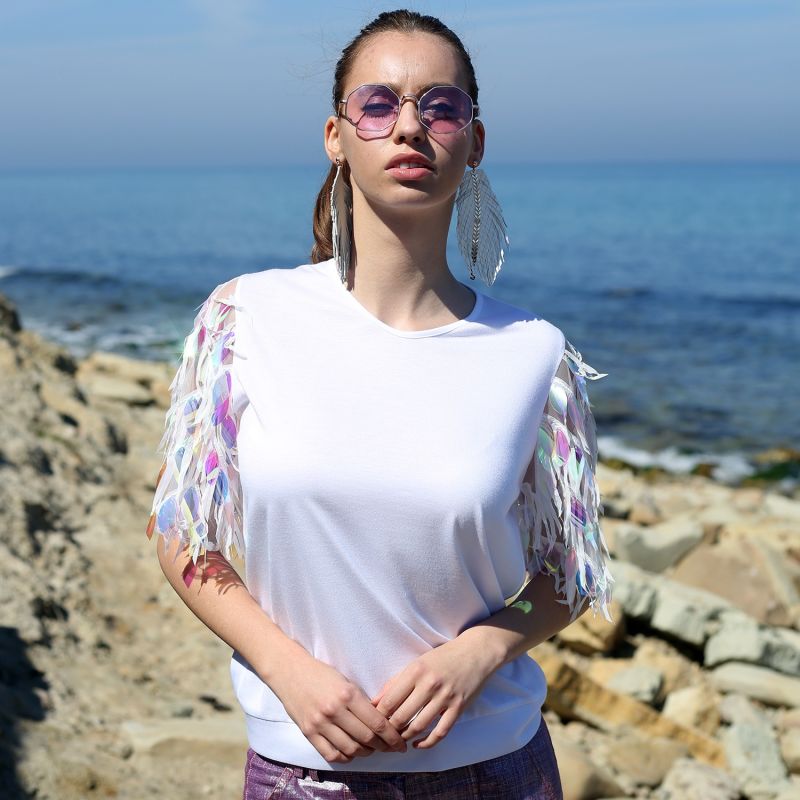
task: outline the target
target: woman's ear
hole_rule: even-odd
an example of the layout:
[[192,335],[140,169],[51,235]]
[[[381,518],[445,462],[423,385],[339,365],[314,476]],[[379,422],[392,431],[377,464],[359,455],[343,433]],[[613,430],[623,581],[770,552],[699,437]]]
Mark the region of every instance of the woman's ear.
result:
[[468,165],[470,165],[475,161],[481,162],[483,158],[485,149],[485,127],[480,119],[474,121],[473,128],[472,146],[468,160]]
[[339,135],[338,120],[337,116],[331,115],[326,121],[324,131],[324,147],[329,158],[333,163],[337,158],[344,159],[341,147],[341,143]]

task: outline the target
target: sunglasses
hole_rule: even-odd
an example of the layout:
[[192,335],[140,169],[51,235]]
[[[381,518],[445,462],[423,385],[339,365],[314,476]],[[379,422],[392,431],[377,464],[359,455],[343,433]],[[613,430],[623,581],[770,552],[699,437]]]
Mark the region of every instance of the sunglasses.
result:
[[337,116],[343,116],[360,131],[370,133],[381,132],[394,125],[399,115],[402,103],[408,98],[413,98],[416,104],[419,120],[424,127],[435,134],[450,134],[457,133],[465,128],[478,116],[479,108],[468,94],[458,87],[451,85],[434,86],[418,97],[412,94],[404,94],[401,99],[390,87],[380,84],[364,84],[351,91],[346,97],[337,103]]

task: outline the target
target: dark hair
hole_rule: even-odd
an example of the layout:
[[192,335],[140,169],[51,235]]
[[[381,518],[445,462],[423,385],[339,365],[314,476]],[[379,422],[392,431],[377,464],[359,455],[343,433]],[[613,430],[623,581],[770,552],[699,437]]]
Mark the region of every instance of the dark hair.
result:
[[[342,97],[345,81],[357,56],[370,37],[385,32],[395,32],[406,33],[425,32],[439,35],[452,46],[462,61],[468,84],[468,92],[474,103],[478,105],[478,87],[470,55],[457,35],[437,18],[406,9],[382,12],[364,27],[359,32],[343,50],[335,68],[332,100],[334,115],[337,111],[337,101]],[[314,244],[311,251],[311,264],[333,258],[332,225],[330,210],[330,195],[337,168],[333,163],[318,195],[314,210],[313,223]],[[342,176],[348,184],[350,176],[349,165],[344,163]]]

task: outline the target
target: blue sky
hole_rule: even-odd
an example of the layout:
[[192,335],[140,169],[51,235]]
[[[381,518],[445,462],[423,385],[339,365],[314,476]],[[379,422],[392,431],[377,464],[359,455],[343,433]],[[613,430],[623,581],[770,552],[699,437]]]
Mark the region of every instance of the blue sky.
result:
[[486,163],[647,160],[800,160],[800,3],[796,0],[530,0],[523,2],[338,3],[219,0],[1,0],[0,5],[0,168],[297,164],[322,163],[322,129],[328,113],[332,73],[341,48],[367,22],[381,11],[403,6],[438,16],[459,34],[474,59],[486,131]]

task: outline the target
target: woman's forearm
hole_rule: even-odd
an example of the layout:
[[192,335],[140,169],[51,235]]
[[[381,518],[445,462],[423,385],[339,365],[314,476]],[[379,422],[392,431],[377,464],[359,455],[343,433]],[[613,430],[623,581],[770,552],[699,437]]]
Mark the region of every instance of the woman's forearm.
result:
[[[300,644],[283,633],[258,604],[228,560],[219,552],[208,552],[205,562],[202,554],[198,559],[195,572],[188,586],[184,577],[191,562],[189,551],[176,542],[167,550],[164,538],[159,537],[157,545],[158,558],[163,572],[176,592],[193,613],[214,633],[242,656],[269,686],[282,676],[291,674],[299,659],[313,657]],[[181,550],[175,561],[175,552]]]
[[[457,638],[472,639],[479,651],[493,653],[495,665],[499,668],[551,637],[570,624],[570,612],[567,606],[558,602],[552,577],[546,574],[536,574],[526,585],[513,603],[463,631]],[[582,616],[590,608],[587,602],[575,618]]]

